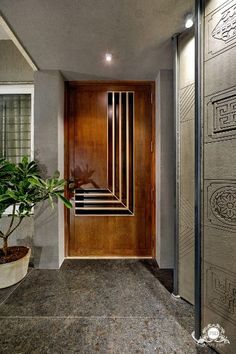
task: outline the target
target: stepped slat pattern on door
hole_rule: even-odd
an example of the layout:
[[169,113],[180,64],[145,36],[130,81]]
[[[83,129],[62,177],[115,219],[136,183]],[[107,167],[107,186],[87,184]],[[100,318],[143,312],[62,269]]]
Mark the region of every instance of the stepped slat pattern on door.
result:
[[107,175],[108,189],[75,189],[75,215],[133,215],[134,209],[134,189],[133,166],[133,155],[134,151],[133,144],[134,120],[134,93],[129,91],[125,92],[117,92],[115,91],[107,93],[107,133],[108,137],[107,156]]

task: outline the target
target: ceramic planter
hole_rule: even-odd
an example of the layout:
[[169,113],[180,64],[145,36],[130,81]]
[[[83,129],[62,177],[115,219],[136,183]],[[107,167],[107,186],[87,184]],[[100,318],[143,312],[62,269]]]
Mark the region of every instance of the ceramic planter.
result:
[[0,265],[0,289],[8,287],[13,285],[17,283],[25,277],[27,273],[30,257],[31,253],[31,249],[29,247],[28,249],[28,253],[23,257],[15,261],[9,263],[1,264]]

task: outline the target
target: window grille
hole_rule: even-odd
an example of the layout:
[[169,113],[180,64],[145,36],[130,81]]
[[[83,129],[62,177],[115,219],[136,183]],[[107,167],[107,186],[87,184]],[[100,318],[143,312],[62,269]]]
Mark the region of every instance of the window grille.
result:
[[3,157],[14,162],[19,162],[23,156],[28,156],[30,159],[31,153],[31,94],[0,94],[0,157]]

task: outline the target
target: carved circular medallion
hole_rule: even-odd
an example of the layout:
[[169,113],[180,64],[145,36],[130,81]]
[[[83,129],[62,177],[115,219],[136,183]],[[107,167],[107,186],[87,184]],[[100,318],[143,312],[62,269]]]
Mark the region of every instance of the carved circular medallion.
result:
[[225,186],[227,187],[222,187],[218,189],[212,194],[210,202],[212,211],[215,217],[217,218],[222,222],[232,225],[236,225],[236,187],[232,186]]

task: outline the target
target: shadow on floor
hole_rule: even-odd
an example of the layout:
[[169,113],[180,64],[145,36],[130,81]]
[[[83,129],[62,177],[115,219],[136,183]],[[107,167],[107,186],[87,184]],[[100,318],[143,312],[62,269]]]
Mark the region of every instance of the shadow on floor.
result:
[[143,260],[145,261],[140,261],[160,282],[171,294],[173,291],[173,269],[160,269],[156,260]]

